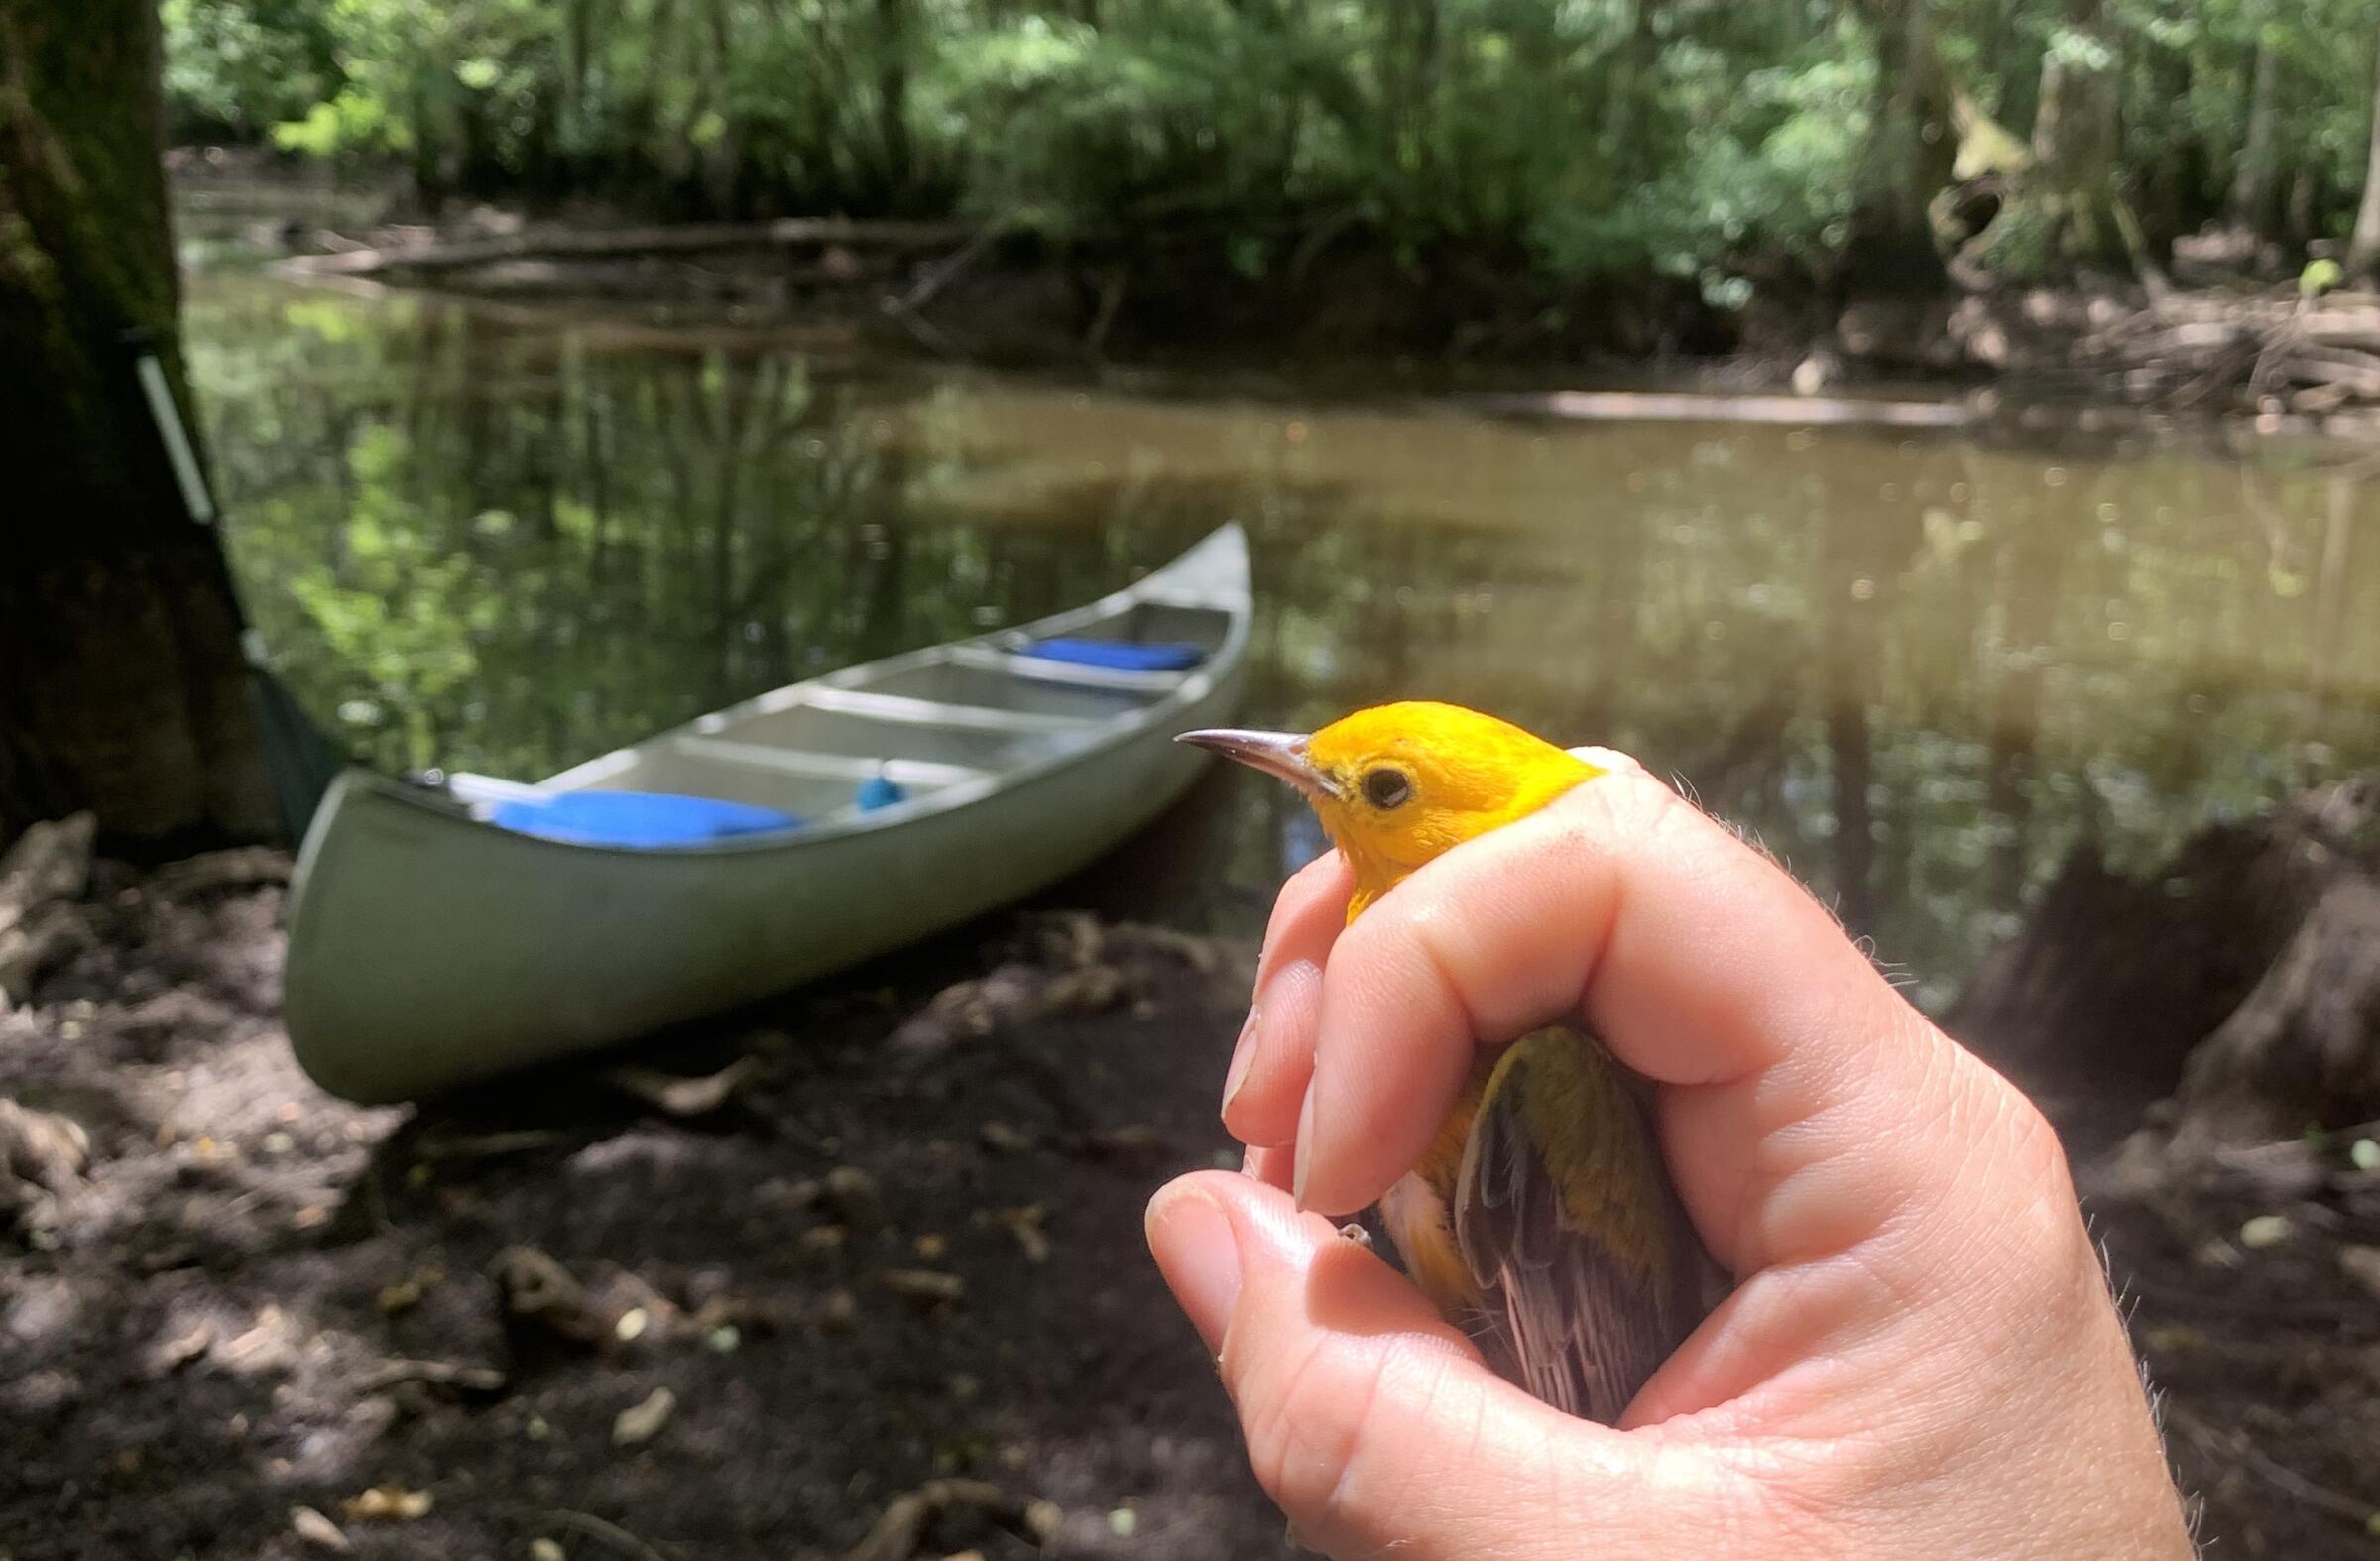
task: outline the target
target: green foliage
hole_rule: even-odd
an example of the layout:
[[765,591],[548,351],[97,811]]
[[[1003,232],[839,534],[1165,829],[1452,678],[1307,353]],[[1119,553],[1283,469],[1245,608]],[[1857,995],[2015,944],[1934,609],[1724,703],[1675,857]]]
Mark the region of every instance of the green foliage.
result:
[[[2046,73],[2111,83],[2122,144],[2107,176],[2157,244],[2216,217],[2243,172],[2257,80],[2267,80],[2273,236],[2295,245],[2343,232],[2364,177],[2378,0],[1931,0],[1914,32],[1926,59],[1879,63],[1884,0],[1804,0],[1756,7],[1693,0],[165,0],[175,120],[180,131],[267,138],[296,153],[404,159],[425,190],[610,191],[688,211],[973,210],[1063,234],[1175,232],[1204,239],[1217,264],[1252,276],[1288,261],[1311,235],[1356,233],[1408,260],[1446,246],[1522,259],[1557,277],[1672,275],[1731,294],[1730,278],[1797,270],[1824,276],[1851,241],[1849,202],[1872,135],[1906,136],[1915,120],[1876,112],[1939,70],[1933,104],[1966,103],[1965,172],[2024,170]],[[2050,270],[2068,246],[2049,233],[2001,235],[1991,249]]]
[[165,82],[173,132],[179,138],[220,135],[254,139],[281,121],[303,117],[338,91],[343,79],[335,59],[328,6],[320,0],[162,0],[161,13],[167,48]]

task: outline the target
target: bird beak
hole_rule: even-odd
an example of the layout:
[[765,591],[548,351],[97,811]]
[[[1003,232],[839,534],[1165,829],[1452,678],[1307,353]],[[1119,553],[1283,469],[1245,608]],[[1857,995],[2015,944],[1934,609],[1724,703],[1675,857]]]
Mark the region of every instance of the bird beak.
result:
[[1308,751],[1309,738],[1304,734],[1236,729],[1211,729],[1181,733],[1175,740],[1207,748],[1292,784],[1309,796],[1338,796],[1338,787],[1310,762]]

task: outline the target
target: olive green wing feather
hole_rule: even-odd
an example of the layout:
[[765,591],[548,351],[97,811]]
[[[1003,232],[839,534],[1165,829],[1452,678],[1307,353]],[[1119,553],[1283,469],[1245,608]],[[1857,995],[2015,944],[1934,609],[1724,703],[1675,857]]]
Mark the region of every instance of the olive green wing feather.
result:
[[1570,1414],[1613,1423],[1652,1373],[1696,1327],[1718,1296],[1717,1270],[1691,1227],[1661,1160],[1647,1089],[1594,1038],[1574,1028],[1540,1030],[1509,1047],[1489,1078],[1474,1122],[1452,1198],[1455,1241],[1486,1300],[1488,1354],[1528,1391]]

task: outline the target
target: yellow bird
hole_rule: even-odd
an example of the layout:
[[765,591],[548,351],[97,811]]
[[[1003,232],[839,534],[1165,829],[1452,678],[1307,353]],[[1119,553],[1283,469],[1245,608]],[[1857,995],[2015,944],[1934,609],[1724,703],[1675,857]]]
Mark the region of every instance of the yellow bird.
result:
[[[1466,1329],[1500,1373],[1569,1413],[1610,1424],[1725,1291],[1719,1269],[1695,1235],[1662,1162],[1645,1083],[1579,1027],[1539,1030],[1482,1056],[1422,1160],[1383,1197],[1378,1212],[1410,1277],[1450,1321]],[[1286,780],[1304,793],[1355,875],[1350,922],[1406,876],[1451,847],[1529,814],[1604,771],[1506,722],[1454,705],[1407,701],[1360,711],[1308,735],[1236,730],[1195,731],[1181,737]]]

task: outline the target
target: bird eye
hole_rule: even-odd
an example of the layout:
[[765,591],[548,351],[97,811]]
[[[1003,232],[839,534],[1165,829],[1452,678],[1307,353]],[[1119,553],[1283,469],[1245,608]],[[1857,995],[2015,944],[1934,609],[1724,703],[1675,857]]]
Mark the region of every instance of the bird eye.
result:
[[1393,809],[1407,800],[1412,793],[1412,783],[1405,772],[1389,767],[1380,767],[1368,772],[1362,780],[1362,790],[1367,802],[1380,809]]

